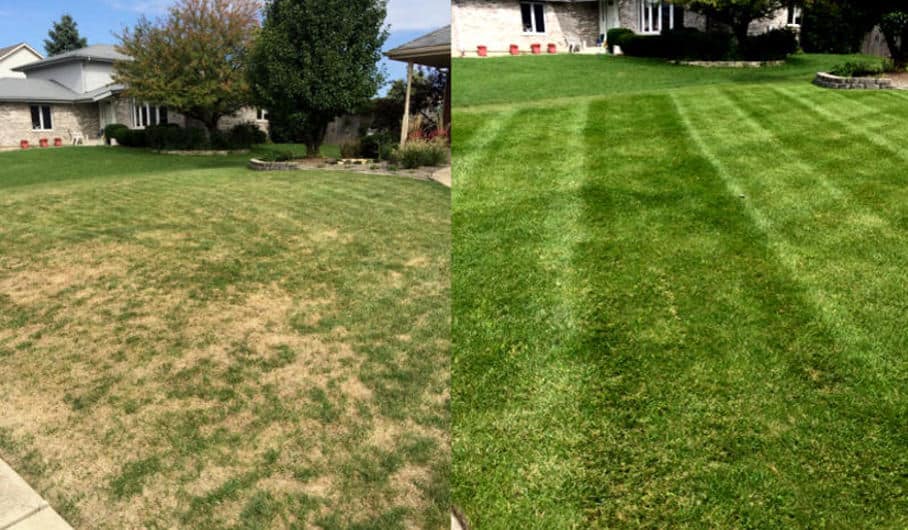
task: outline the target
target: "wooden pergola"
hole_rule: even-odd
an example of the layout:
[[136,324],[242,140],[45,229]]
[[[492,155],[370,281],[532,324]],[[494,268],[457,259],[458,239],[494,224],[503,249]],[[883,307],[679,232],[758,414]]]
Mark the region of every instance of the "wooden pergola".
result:
[[[451,25],[448,25],[384,53],[389,59],[407,63],[407,85],[400,143],[402,147],[406,142],[409,130],[410,104],[414,64],[450,70],[451,62]],[[449,74],[446,84],[442,127],[445,127],[450,124],[451,111],[450,102],[451,87]]]

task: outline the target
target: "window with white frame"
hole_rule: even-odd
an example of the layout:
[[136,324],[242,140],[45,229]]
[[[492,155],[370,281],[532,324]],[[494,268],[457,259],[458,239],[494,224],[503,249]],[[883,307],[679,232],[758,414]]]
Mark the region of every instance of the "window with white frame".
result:
[[802,14],[801,8],[791,3],[788,8],[788,13],[787,24],[790,26],[801,26]]
[[33,105],[30,107],[32,122],[32,126],[33,130],[52,130],[53,128],[51,107],[48,105]]
[[257,114],[256,119],[259,121],[268,121],[269,119],[269,115],[267,110],[259,108],[258,110],[257,108]]
[[545,24],[545,5],[540,2],[520,2],[523,28],[523,33],[538,34],[544,34],[546,29]]
[[659,34],[665,29],[674,29],[675,25],[675,14],[674,6],[670,3],[659,0],[641,0],[640,5],[640,33],[647,34]]
[[151,105],[144,103],[134,104],[134,123],[136,128],[144,128],[149,126],[164,125],[168,123],[168,107]]

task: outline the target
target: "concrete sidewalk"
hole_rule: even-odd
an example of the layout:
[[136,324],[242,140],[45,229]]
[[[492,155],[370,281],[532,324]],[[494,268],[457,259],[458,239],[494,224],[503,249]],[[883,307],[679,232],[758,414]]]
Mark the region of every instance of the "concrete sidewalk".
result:
[[449,166],[437,171],[433,174],[431,178],[435,181],[451,189],[452,184],[451,167]]
[[55,512],[42,497],[35,492],[17,473],[0,459],[0,530],[72,530],[72,527]]

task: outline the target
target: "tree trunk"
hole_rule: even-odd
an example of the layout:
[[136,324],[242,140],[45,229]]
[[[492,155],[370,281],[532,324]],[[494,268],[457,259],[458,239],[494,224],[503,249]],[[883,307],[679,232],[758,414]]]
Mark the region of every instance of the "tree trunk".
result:
[[904,70],[908,64],[908,47],[905,46],[905,35],[901,39],[896,35],[891,35],[884,32],[884,36],[893,59],[894,67],[898,70]]
[[310,117],[305,125],[304,139],[307,147],[307,158],[317,158],[321,156],[320,149],[324,141],[330,120],[324,117]]
[[747,40],[750,23],[752,21],[749,20],[745,21],[738,21],[731,27],[738,43],[739,49],[743,47]]

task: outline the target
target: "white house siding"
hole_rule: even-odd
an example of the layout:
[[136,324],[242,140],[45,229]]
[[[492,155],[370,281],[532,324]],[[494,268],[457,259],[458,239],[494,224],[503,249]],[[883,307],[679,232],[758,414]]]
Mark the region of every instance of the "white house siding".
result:
[[88,92],[113,83],[112,72],[112,68],[110,64],[104,63],[88,62],[83,64],[83,91]]
[[599,33],[598,2],[583,2],[575,3],[553,2],[545,3],[545,34],[523,34],[520,4],[517,0],[454,0],[452,4],[452,52],[458,55],[475,56],[479,45],[487,46],[491,55],[507,54],[511,44],[517,44],[523,53],[529,52],[532,44],[541,44],[544,53],[549,42],[555,44],[560,51],[566,51],[571,44],[585,46],[594,45]]
[[12,69],[41,59],[26,48],[21,48],[0,61],[0,78],[27,78],[24,73],[11,71]]
[[71,63],[57,64],[49,67],[31,71],[27,73],[28,78],[33,78],[54,81],[64,86],[77,93],[85,93],[81,62],[69,62]]
[[30,103],[0,103],[0,121],[3,125],[0,129],[0,147],[18,146],[21,140],[28,140],[32,146],[38,146],[40,139],[46,138],[52,146],[55,138],[61,138],[65,144],[70,144],[74,134],[81,134],[86,144],[98,143],[98,132],[100,128],[98,108],[95,104],[76,105],[58,104],[51,104],[53,130],[47,131],[36,131],[32,130]]

